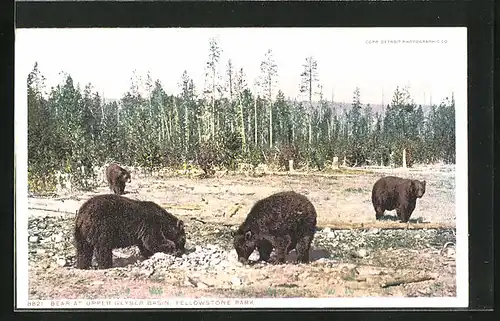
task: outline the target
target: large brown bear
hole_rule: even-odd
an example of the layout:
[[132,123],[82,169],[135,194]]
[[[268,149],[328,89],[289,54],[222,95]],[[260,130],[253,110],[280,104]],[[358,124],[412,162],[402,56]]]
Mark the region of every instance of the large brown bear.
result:
[[131,176],[129,172],[115,163],[111,163],[106,169],[106,177],[110,188],[115,194],[120,195],[124,194],[125,184],[131,182]]
[[153,202],[133,200],[125,197],[113,194],[106,194],[92,197],[83,204],[78,211],[75,222],[74,237],[76,252],[76,267],[80,269],[86,269],[90,267],[94,249],[99,270],[112,267],[112,249],[137,245],[142,256],[147,258],[157,252],[162,252],[181,256],[185,251],[185,245],[186,239],[183,221],[177,218]]
[[408,222],[415,208],[417,198],[422,198],[426,190],[426,181],[406,179],[393,176],[386,176],[377,180],[372,189],[372,202],[376,215],[377,220],[381,218],[386,210],[390,211],[395,209],[398,217],[403,222]]
[[252,252],[257,248],[260,256],[259,260],[268,261],[273,248],[276,250],[276,259],[274,263],[280,264],[285,262],[285,257],[292,249],[296,249],[298,256],[297,261],[305,263],[309,263],[309,250],[316,231],[316,224],[317,214],[315,208],[306,196],[291,191],[277,193],[260,200],[255,203],[244,222],[240,226],[234,236],[233,244],[237,253],[239,262],[246,263]]

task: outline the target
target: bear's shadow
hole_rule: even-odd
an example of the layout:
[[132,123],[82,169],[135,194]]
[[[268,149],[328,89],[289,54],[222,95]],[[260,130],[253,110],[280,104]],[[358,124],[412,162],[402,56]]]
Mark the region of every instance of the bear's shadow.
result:
[[145,259],[139,254],[133,254],[128,257],[123,256],[119,257],[113,256],[113,267],[124,267],[135,264],[138,261],[142,261]]
[[[390,215],[386,214],[377,220],[382,221],[386,221],[401,222],[401,220],[396,216],[398,215]],[[421,223],[419,224],[426,223],[430,223],[424,219],[426,218],[420,217],[416,217],[418,218],[410,218],[409,223]]]
[[[328,251],[321,249],[310,249],[309,253],[309,257],[310,261],[311,262],[324,258],[330,258],[330,254]],[[297,250],[292,250],[286,257],[286,262],[295,262],[297,259],[298,255],[296,251]]]
[[[145,259],[137,252],[139,251],[128,254],[124,253],[113,250],[113,254],[112,261],[113,268],[119,267],[124,267],[135,264],[138,261],[144,261]],[[97,268],[97,263],[94,255],[92,259],[92,264],[93,268]]]

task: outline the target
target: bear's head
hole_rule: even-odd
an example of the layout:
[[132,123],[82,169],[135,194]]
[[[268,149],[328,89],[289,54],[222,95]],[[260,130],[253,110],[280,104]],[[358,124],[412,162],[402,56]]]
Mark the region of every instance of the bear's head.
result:
[[412,188],[412,194],[417,198],[422,198],[426,191],[426,182],[425,180],[421,181],[417,180],[412,180],[411,184]]
[[238,257],[238,261],[243,262],[243,263],[247,262],[249,257],[255,249],[257,243],[257,239],[255,233],[250,230],[245,230],[240,228],[234,235],[233,241],[233,245],[237,253]]

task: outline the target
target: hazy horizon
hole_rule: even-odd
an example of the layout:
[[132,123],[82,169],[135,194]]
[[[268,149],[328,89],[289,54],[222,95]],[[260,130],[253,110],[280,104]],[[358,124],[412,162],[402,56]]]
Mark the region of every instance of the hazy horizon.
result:
[[[167,93],[178,94],[181,75],[185,69],[194,81],[197,95],[204,89],[205,67],[209,51],[209,38],[217,37],[221,53],[218,71],[224,78],[228,59],[231,59],[235,70],[243,67],[249,89],[254,91],[254,80],[260,75],[260,64],[267,50],[272,49],[278,72],[278,82],[275,92],[279,89],[288,97],[301,99],[299,91],[300,77],[306,57],[312,56],[317,60],[319,81],[323,88],[324,98],[330,101],[349,103],[352,99],[354,89],[359,86],[362,104],[389,104],[396,86],[409,86],[412,97],[417,105],[437,104],[454,93],[457,101],[466,101],[467,53],[466,28],[218,28],[114,29],[87,28],[83,29],[16,29],[16,74],[26,77],[37,61],[41,73],[45,76],[48,90],[62,81],[61,72],[69,73],[82,90],[87,83],[91,83],[95,90],[108,99],[120,99],[130,88],[134,71],[144,78],[149,70],[154,83],[158,78]],[[435,41],[431,43],[381,43],[380,40],[410,41],[414,40]],[[371,40],[379,40],[380,43],[366,43]]]

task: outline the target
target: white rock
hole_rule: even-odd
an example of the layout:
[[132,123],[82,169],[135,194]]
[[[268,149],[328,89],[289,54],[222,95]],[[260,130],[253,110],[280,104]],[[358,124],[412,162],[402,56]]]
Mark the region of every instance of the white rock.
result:
[[158,253],[154,253],[151,257],[152,259],[157,260],[163,260],[167,259],[169,255],[162,252],[156,252]]
[[53,241],[56,242],[61,242],[63,240],[63,236],[62,234],[58,234],[53,236]]
[[366,250],[364,249],[359,249],[356,253],[357,256],[361,258],[363,258],[367,256],[368,254]]
[[420,239],[421,236],[418,234],[416,234],[415,237],[416,239]]
[[46,250],[44,249],[37,249],[36,253],[42,255],[40,254],[45,254],[46,252]]
[[37,243],[39,239],[38,236],[30,236],[28,240],[30,243]]
[[330,228],[327,228],[323,229],[324,233],[328,233],[327,234],[331,232],[331,229]]
[[238,286],[242,284],[242,283],[241,279],[235,276],[235,278],[234,276],[231,280],[231,284],[234,285]]
[[257,260],[260,256],[258,252],[256,251],[255,251],[249,256],[249,260]]
[[60,267],[64,267],[67,263],[65,259],[63,258],[58,258],[56,261],[57,265],[62,266]]

